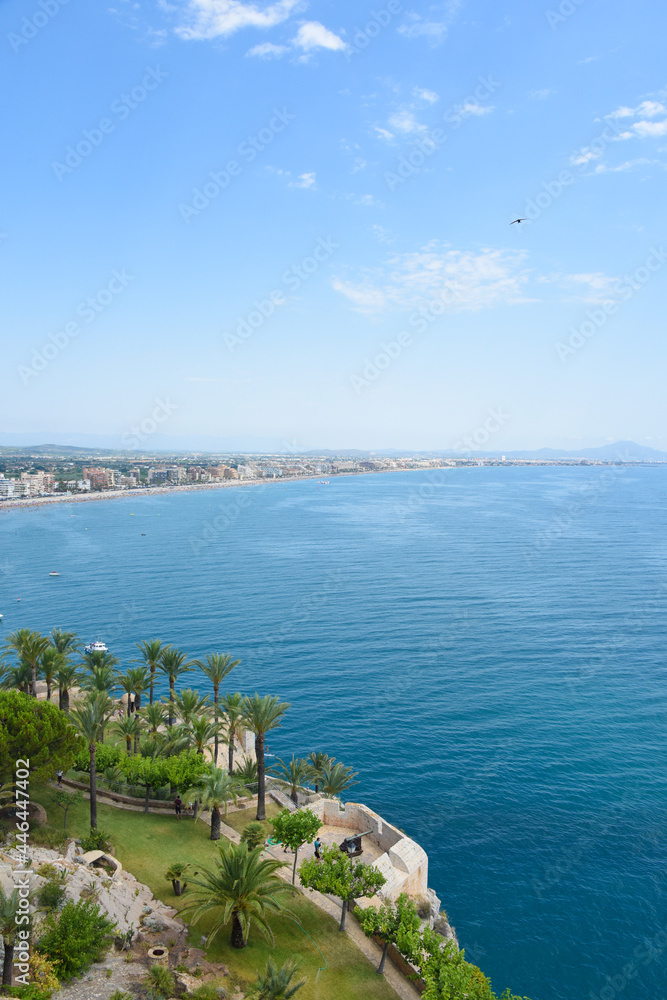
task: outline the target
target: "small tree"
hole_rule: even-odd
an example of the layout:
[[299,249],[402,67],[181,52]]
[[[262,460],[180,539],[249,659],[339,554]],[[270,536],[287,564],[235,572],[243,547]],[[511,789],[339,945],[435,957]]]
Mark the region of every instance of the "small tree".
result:
[[406,959],[413,960],[418,953],[420,945],[420,930],[421,924],[416,904],[403,892],[398,898],[395,904],[386,900],[379,909],[372,906],[365,909],[357,907],[355,913],[366,936],[377,936],[383,943],[383,951],[381,960],[377,970],[379,974],[383,974],[389,945],[394,944]]
[[56,791],[54,798],[55,803],[63,810],[64,816],[64,834],[67,835],[67,815],[69,810],[73,805],[77,805],[83,801],[83,794],[79,791],[72,793],[61,791]]
[[102,913],[99,907],[92,899],[77,902],[68,901],[60,912],[47,917],[42,926],[43,932],[38,943],[38,950],[49,958],[53,962],[58,978],[66,980],[82,974],[93,962],[101,961],[110,945],[115,924]]
[[191,866],[189,864],[180,862],[175,862],[170,865],[165,874],[165,878],[171,882],[176,896],[181,896],[187,887],[187,883],[182,880]]
[[285,846],[295,852],[292,880],[292,884],[295,885],[297,861],[299,849],[306,843],[313,842],[322,824],[321,820],[309,809],[301,810],[292,813],[284,808],[275,819],[271,820],[275,837]]
[[264,846],[265,842],[265,834],[264,825],[260,822],[255,820],[248,823],[244,828],[241,834],[241,840],[247,844],[250,851],[261,845]]
[[291,761],[287,762],[278,757],[277,764],[270,767],[270,772],[290,786],[290,796],[295,805],[298,805],[298,791],[305,781],[309,779],[309,768],[307,762],[292,755]]
[[300,866],[299,873],[302,885],[320,892],[336,896],[342,900],[342,912],[339,930],[344,931],[348,904],[356,898],[372,898],[387,880],[377,868],[359,861],[355,862],[335,846],[323,848],[321,861],[314,858],[305,860]]

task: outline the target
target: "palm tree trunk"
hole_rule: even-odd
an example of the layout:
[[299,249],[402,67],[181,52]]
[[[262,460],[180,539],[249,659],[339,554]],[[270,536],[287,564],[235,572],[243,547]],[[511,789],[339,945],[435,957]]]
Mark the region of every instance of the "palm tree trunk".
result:
[[12,970],[14,950],[14,944],[9,944],[5,942],[4,945],[4,955],[2,979],[2,986],[12,986]]
[[94,743],[89,747],[90,753],[90,823],[91,829],[97,829],[97,800],[96,795],[97,791],[96,784],[96,744]]
[[127,736],[126,739],[126,749],[129,756],[131,753],[131,744],[132,740],[131,736]]
[[348,900],[344,898],[342,905],[342,912],[341,919],[339,927],[339,931],[343,931],[345,930],[347,910],[348,908]]
[[217,768],[219,744],[219,738],[217,730],[218,722],[219,689],[219,685],[214,685],[214,718],[216,729],[214,740],[214,767]]
[[174,716],[173,712],[174,710],[174,678],[170,676],[169,681],[169,726],[173,726]]
[[219,808],[217,806],[213,806],[211,813],[211,834],[210,839],[214,841],[220,840],[221,834],[221,817]]
[[234,733],[230,731],[230,736],[228,746],[228,771],[229,775],[233,775],[234,755],[234,746],[233,742],[234,738]]
[[235,911],[232,916],[232,924],[231,943],[232,947],[239,949],[244,948],[246,944],[242,926],[239,917]]
[[133,709],[134,713],[140,711],[141,707],[141,692],[135,693]]
[[149,700],[149,704],[152,705],[154,700],[154,685],[155,671],[156,669],[154,664],[150,668],[150,681]]
[[63,710],[63,690],[62,686],[59,686],[59,706],[60,710]]
[[46,680],[47,688],[47,701],[50,702],[51,700],[51,678],[47,676]]
[[295,885],[296,871],[297,865],[298,851],[298,847],[295,851],[293,870],[292,884]]
[[265,801],[265,760],[264,751],[265,737],[264,733],[257,733],[255,740],[255,745],[256,759],[258,771],[258,801],[256,819],[263,822],[266,818]]
[[37,691],[36,687],[37,683],[37,666],[36,662],[32,662],[31,667],[31,690],[32,696],[36,699],[37,695]]
[[68,714],[70,706],[69,691],[66,687],[62,689],[61,706],[62,710]]
[[377,970],[376,970],[378,974],[383,974],[389,945],[389,941],[388,940],[384,942],[383,952],[380,963]]

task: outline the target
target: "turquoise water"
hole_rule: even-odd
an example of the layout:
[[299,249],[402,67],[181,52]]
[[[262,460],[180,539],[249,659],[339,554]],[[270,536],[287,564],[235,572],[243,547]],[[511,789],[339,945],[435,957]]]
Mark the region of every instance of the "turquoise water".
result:
[[667,470],[659,467],[608,470],[583,468],[476,468],[334,479],[328,487],[307,482],[3,512],[0,516],[0,607],[3,629],[73,627],[84,639],[103,638],[125,664],[134,655],[133,642],[157,635],[198,656],[215,649],[242,656],[233,687],[280,695],[294,705],[269,748],[279,755],[325,749],[360,772],[353,793],[417,839],[430,854],[430,877],[469,956],[491,976],[496,987],[540,1000],[664,998],[667,947],[667,667],[664,638],[667,619]]

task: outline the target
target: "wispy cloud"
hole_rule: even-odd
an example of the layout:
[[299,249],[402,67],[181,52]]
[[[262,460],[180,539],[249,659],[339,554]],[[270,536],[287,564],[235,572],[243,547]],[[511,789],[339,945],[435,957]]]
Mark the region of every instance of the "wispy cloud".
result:
[[186,9],[186,23],[179,25],[175,30],[178,35],[187,40],[197,40],[210,39],[229,35],[243,28],[251,27],[265,29],[273,27],[283,22],[300,7],[301,0],[280,0],[268,3],[247,3],[240,0],[189,0]]
[[427,14],[422,14],[415,11],[409,11],[402,24],[398,27],[398,32],[405,37],[411,39],[425,38],[430,45],[438,45],[444,40],[451,25],[461,5],[461,0],[445,0],[445,2],[429,5]]
[[439,95],[433,91],[416,87],[412,91],[414,97],[423,100],[429,104],[433,104],[439,100]]
[[293,181],[289,181],[289,186],[305,189],[316,189],[316,172],[307,172],[300,175]]
[[474,311],[499,305],[517,304],[529,301],[524,290],[531,274],[525,263],[526,255],[522,251],[486,248],[479,251],[454,250],[437,243],[431,243],[415,252],[394,255],[378,268],[353,276],[338,276],[333,283],[334,289],[346,297],[357,311],[374,316],[397,309],[416,308],[436,298],[443,298],[451,312]]
[[[599,136],[588,146],[582,148],[571,155],[570,162],[575,166],[584,167],[597,161],[602,161],[603,156],[611,151],[617,143],[635,140],[649,140],[664,137],[667,133],[667,107],[662,100],[644,99],[636,106],[621,105],[597,121],[600,125],[604,125]],[[617,164],[602,162],[597,162],[592,174],[598,174],[624,172],[639,166],[660,163],[660,161],[646,158],[633,158]]]
[[270,42],[266,42],[257,45],[250,49],[245,56],[264,58],[262,59],[280,58],[289,51],[289,46],[275,44]]
[[616,291],[619,281],[618,277],[607,275],[603,272],[579,272],[570,274],[556,273],[540,276],[537,281],[544,284],[554,284],[565,293],[561,300],[569,302],[573,301],[594,304],[610,301]]

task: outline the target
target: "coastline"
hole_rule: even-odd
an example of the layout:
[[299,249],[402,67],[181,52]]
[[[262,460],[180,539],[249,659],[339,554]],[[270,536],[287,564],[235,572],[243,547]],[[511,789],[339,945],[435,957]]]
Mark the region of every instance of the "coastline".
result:
[[[32,498],[19,498],[0,501],[0,512],[9,509],[30,509],[40,506],[63,503],[93,502],[103,500],[115,500],[125,498],[209,490],[217,490],[233,487],[256,487],[271,484],[322,480],[321,476],[294,476],[296,477],[247,480],[229,480],[219,483],[210,483],[164,486],[150,486],[131,489],[113,490],[68,495],[64,494],[45,495]],[[337,473],[336,478],[399,471],[407,470],[370,470],[366,472]]]

